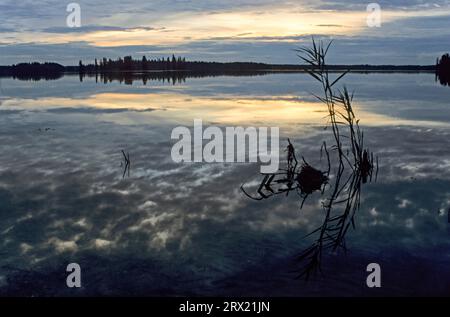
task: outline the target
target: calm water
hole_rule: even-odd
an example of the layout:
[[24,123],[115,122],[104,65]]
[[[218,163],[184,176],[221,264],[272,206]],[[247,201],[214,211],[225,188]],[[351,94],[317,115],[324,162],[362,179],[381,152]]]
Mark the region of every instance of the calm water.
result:
[[[304,74],[276,74],[256,77],[223,77],[190,79],[176,85],[154,81],[143,84],[96,83],[92,78],[80,83],[76,76],[53,81],[29,82],[1,78],[0,86],[0,293],[6,295],[249,295],[257,296],[384,295],[450,295],[450,225],[448,218],[450,199],[450,89],[435,83],[433,74],[349,74],[344,81],[350,90],[355,90],[355,109],[364,127],[366,143],[380,158],[378,182],[363,186],[361,207],[356,217],[356,228],[347,235],[347,253],[327,254],[324,258],[323,275],[307,282],[296,280],[294,256],[309,245],[302,237],[321,223],[323,216],[318,194],[311,196],[300,211],[298,196],[278,197],[262,202],[249,200],[239,189],[242,183],[256,184],[260,180],[258,164],[176,164],[171,159],[171,131],[176,125],[192,126],[194,118],[203,118],[204,125],[233,126],[279,126],[283,139],[279,147],[286,148],[285,138],[290,137],[298,152],[316,166],[321,166],[319,159],[320,144],[329,136],[324,130],[326,109],[309,94],[319,92],[317,84]],[[81,264],[83,288],[75,290],[65,287],[66,265],[72,262]],[[382,289],[366,288],[366,265],[373,262],[380,263],[382,271]],[[132,164],[130,177],[122,179],[122,149],[130,153]]]

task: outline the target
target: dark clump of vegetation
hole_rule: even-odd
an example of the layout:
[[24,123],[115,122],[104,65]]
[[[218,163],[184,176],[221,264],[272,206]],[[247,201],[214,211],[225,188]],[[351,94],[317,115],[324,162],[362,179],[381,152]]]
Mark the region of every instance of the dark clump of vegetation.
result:
[[328,178],[322,171],[318,170],[311,166],[305,161],[303,162],[300,172],[297,177],[297,181],[300,187],[301,192],[308,195],[313,193],[313,192],[321,190],[322,186],[328,181]]
[[[322,200],[322,206],[324,217],[321,225],[305,237],[316,236],[310,246],[301,252],[296,258],[299,265],[298,278],[308,278],[311,274],[321,270],[322,257],[325,251],[335,251],[339,248],[346,250],[345,237],[350,227],[355,228],[355,216],[360,207],[361,185],[371,180],[374,172],[376,181],[378,169],[378,160],[364,145],[364,135],[360,127],[352,106],[353,94],[349,93],[346,87],[336,90],[335,86],[349,71],[338,74],[332,79],[326,63],[326,55],[331,44],[316,43],[313,38],[312,48],[307,47],[298,49],[299,56],[310,68],[307,72],[320,84],[323,94],[314,96],[328,108],[328,123],[327,128],[331,128],[333,143],[329,149],[324,141],[321,148],[321,157],[324,152],[327,158],[328,167],[327,171],[322,171],[309,165],[304,158],[301,167],[297,170],[297,161],[294,147],[289,139],[287,150],[287,167],[273,174],[265,174],[263,179],[257,191],[258,196],[252,196],[242,187],[243,192],[249,197],[256,200],[262,200],[267,199],[274,195],[296,191],[302,199],[300,209],[302,208],[307,197],[314,192],[320,192],[325,196]],[[332,172],[334,177],[329,177]]]
[[439,80],[440,83],[445,86],[450,86],[450,56],[447,52],[447,54],[442,55],[442,57],[437,59],[436,66],[436,80]]
[[301,157],[303,161],[299,168],[298,160],[297,160],[294,147],[288,138],[287,155],[287,168],[273,174],[265,174],[263,179],[257,191],[258,196],[253,196],[248,193],[242,185],[241,190],[250,198],[254,200],[263,200],[275,195],[286,193],[287,196],[291,191],[295,191],[302,199],[301,207],[308,196],[314,192],[322,190],[326,183],[327,185],[330,168],[325,172],[316,169],[306,162],[305,158]]

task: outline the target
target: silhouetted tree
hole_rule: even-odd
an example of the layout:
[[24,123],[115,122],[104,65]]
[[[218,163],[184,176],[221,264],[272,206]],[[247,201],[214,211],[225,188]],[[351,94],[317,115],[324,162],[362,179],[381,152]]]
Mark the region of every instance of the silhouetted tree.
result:
[[142,58],[142,67],[141,67],[144,71],[148,69],[148,65],[147,64],[148,62],[146,57],[145,54]]
[[442,56],[441,58],[437,60],[436,71],[436,76],[439,80],[441,84],[446,86],[450,86],[450,56],[448,53],[443,55]]

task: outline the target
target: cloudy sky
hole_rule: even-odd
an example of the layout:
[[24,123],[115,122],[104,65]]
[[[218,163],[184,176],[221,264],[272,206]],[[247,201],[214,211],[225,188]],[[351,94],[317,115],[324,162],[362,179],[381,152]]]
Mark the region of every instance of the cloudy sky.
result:
[[80,59],[91,62],[94,58],[105,56],[113,58],[125,55],[158,57],[167,56],[173,53],[185,56],[189,59],[216,61],[256,61],[274,63],[299,63],[293,48],[309,42],[311,35],[321,38],[336,40],[330,58],[332,63],[409,64],[433,64],[437,56],[450,50],[450,0],[427,1],[409,0],[377,1],[381,8],[381,27],[368,27],[367,21],[369,1],[305,0],[230,0],[226,1],[206,0],[119,0],[77,1],[81,8],[81,28],[71,28],[67,26],[67,5],[72,1],[50,0],[0,0],[0,65],[26,61],[53,61],[72,66]]

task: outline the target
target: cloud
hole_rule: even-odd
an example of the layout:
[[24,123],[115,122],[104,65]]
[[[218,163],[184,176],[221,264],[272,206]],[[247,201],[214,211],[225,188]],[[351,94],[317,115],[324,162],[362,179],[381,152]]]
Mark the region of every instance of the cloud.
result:
[[[429,2],[424,1],[420,0],[379,0],[373,2],[379,4],[382,10],[403,10],[412,11],[426,9],[430,9],[446,7],[450,5],[450,1],[446,0],[440,0]],[[315,9],[324,10],[336,10],[340,11],[345,10],[351,10],[355,11],[366,10],[367,6],[370,2],[362,2],[358,0],[348,0],[344,1],[328,0],[317,2],[314,6]]]
[[[318,225],[323,215],[315,196],[310,197],[300,215],[298,209],[298,199],[295,195],[266,201],[262,204],[248,199],[238,190],[243,181],[259,179],[257,166],[208,164],[182,165],[173,163],[167,156],[172,144],[166,140],[170,129],[159,125],[135,128],[96,121],[92,119],[56,122],[56,133],[34,136],[22,133],[9,136],[3,133],[0,138],[5,147],[2,158],[0,197],[2,202],[0,231],[2,249],[9,255],[1,258],[1,274],[8,277],[8,282],[0,287],[1,294],[65,294],[67,288],[61,286],[60,278],[51,278],[69,258],[89,268],[83,276],[84,286],[80,294],[116,295],[145,294],[213,294],[245,289],[250,294],[263,291],[271,294],[277,288],[267,287],[267,283],[290,283],[285,272],[294,255],[307,246],[309,241],[299,239]],[[446,218],[438,215],[432,207],[441,205],[448,195],[444,189],[450,186],[449,168],[442,164],[449,153],[431,152],[435,145],[448,139],[448,131],[434,131],[425,137],[422,131],[409,127],[386,127],[366,130],[366,136],[370,136],[371,148],[377,149],[382,156],[379,183],[364,186],[362,206],[357,215],[356,226],[347,240],[351,253],[361,258],[350,261],[346,258],[334,265],[334,276],[344,276],[349,263],[354,264],[382,251],[384,261],[391,257],[398,260],[398,249],[422,265],[432,265],[436,273],[448,274],[447,265],[434,266],[443,259],[435,250],[449,248]],[[300,132],[292,139],[295,144],[302,144],[302,155],[317,165],[322,135],[307,137]],[[125,144],[129,145],[134,165],[131,178],[122,180],[120,168],[120,148]],[[248,270],[256,270],[265,279],[251,278],[254,289],[235,284],[236,278]],[[416,172],[425,173],[428,177],[419,182],[410,182],[411,173],[401,167],[419,161],[425,164]],[[326,283],[315,291],[326,292],[335,287],[342,292],[341,284]],[[402,265],[403,272],[413,276],[417,266],[416,262]],[[17,129],[17,124],[2,116],[2,128]],[[414,292],[424,294],[431,290],[425,285],[415,283]],[[411,201],[407,208],[398,207],[399,198]],[[443,292],[445,281],[433,287],[433,292]],[[324,258],[324,265],[341,257]],[[29,288],[30,284],[46,287]],[[376,208],[376,217],[369,211]],[[215,285],[229,285],[226,289]],[[440,180],[432,179],[439,174]],[[126,275],[116,273],[127,271]]]
[[343,25],[335,24],[319,24],[316,26],[323,27],[343,27]]
[[115,114],[129,112],[143,113],[156,111],[157,110],[164,110],[160,109],[147,108],[143,109],[123,108],[109,108],[71,107],[59,107],[57,108],[51,108],[43,110],[7,109],[1,109],[0,112],[5,115],[13,115],[22,114],[27,112],[31,113],[35,112],[36,113],[49,113],[65,115],[74,114]]
[[15,32],[16,30],[12,28],[1,26],[0,27],[0,33],[8,33]]
[[[297,58],[291,51],[297,45],[308,40],[313,33],[318,38],[335,38],[334,63],[432,64],[437,56],[449,49],[445,47],[445,37],[450,35],[448,1],[425,2],[421,1],[381,1],[383,19],[381,28],[365,28],[365,7],[357,6],[358,1],[300,1],[294,5],[288,1],[228,1],[224,3],[214,3],[210,1],[145,1],[132,0],[117,2],[102,1],[94,3],[80,2],[84,11],[82,28],[65,28],[65,6],[54,1],[48,1],[39,5],[30,1],[20,4],[10,0],[3,4],[0,14],[5,26],[0,31],[0,64],[11,64],[23,61],[54,61],[67,65],[76,64],[79,59],[90,61],[95,57],[116,57],[126,55],[142,55],[141,52],[148,52],[159,57],[180,53],[191,59],[213,61],[252,61],[272,63],[298,63]],[[259,21],[270,21],[278,24],[276,28]],[[294,18],[295,14],[312,19],[310,24],[308,20]],[[50,18],[38,19],[45,12]],[[19,30],[13,37],[8,30]],[[323,13],[325,6],[333,11]],[[395,19],[390,16],[392,12],[396,12]],[[151,20],[153,26],[144,26]]]
[[143,31],[160,30],[163,28],[142,27],[144,26],[132,27],[123,27],[113,26],[91,25],[76,27],[72,28],[68,27],[51,27],[42,29],[41,31],[47,33],[83,33],[90,32],[111,31],[119,31],[128,32]]
[[159,109],[148,108],[144,109],[119,108],[113,108],[109,109],[105,108],[95,108],[81,107],[77,108],[71,107],[59,107],[61,108],[46,109],[45,112],[59,114],[111,114],[127,112],[151,112]]

